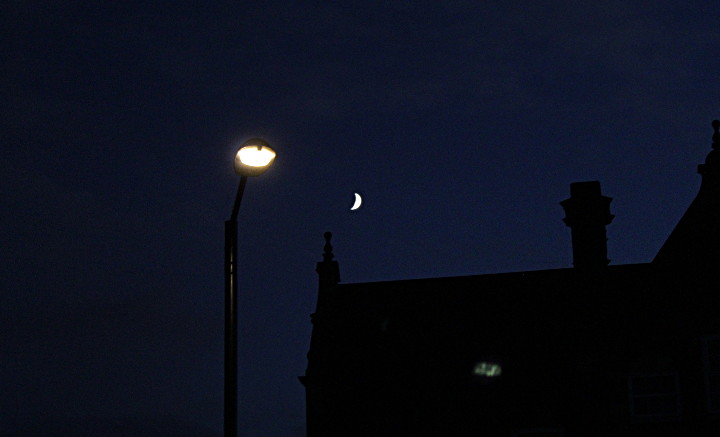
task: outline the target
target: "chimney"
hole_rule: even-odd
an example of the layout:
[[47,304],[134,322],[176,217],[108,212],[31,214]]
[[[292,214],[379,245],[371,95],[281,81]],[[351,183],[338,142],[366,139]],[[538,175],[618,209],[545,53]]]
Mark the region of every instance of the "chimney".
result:
[[571,198],[560,202],[565,211],[566,216],[563,220],[571,229],[573,257],[573,264],[576,269],[587,271],[599,271],[606,267],[610,261],[607,257],[607,240],[605,226],[611,223],[614,215],[610,214],[609,206],[612,198],[601,195],[601,189],[599,181],[574,182],[570,186]]
[[707,156],[704,164],[698,165],[698,171],[702,176],[701,190],[713,192],[713,196],[717,196],[720,191],[720,120],[713,120],[712,125],[714,132],[712,139],[712,149]]

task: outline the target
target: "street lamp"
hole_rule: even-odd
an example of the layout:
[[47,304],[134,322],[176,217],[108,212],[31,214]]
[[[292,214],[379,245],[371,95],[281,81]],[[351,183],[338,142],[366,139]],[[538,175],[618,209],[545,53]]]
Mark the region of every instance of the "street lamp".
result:
[[233,437],[237,436],[237,217],[248,176],[257,176],[263,173],[272,163],[276,155],[274,151],[265,140],[254,138],[242,144],[235,157],[234,164],[234,171],[241,176],[230,219],[225,222],[225,334],[224,357],[224,437]]

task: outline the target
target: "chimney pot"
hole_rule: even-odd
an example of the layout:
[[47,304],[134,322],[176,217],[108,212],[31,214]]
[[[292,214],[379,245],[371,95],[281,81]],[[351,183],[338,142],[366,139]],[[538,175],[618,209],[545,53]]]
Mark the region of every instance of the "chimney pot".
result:
[[564,221],[571,229],[573,257],[573,264],[575,268],[588,271],[599,271],[608,265],[609,261],[607,257],[607,240],[605,226],[611,223],[614,217],[610,212],[609,206],[612,198],[601,195],[601,187],[598,181],[575,182],[570,185],[571,198],[561,202],[566,214]]

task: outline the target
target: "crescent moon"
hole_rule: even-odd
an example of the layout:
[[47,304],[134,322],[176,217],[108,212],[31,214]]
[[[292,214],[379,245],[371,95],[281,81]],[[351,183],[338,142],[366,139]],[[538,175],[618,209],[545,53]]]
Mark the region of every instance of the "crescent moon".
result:
[[351,211],[357,210],[361,205],[362,204],[362,200],[361,196],[357,193],[354,193],[355,197],[354,203],[352,207],[351,206]]

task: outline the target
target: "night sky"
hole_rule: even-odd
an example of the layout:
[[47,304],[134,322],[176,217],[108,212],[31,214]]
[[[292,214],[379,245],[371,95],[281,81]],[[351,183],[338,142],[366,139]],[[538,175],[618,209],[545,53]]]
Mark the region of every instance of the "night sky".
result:
[[[331,231],[343,283],[571,267],[570,235],[558,202],[567,198],[571,181],[599,180],[617,218],[608,227],[608,254],[613,264],[650,262],[697,192],[701,180],[695,169],[711,149],[711,121],[720,117],[720,3],[710,0],[656,1],[333,1],[104,2],[15,0],[0,5],[1,68],[0,251],[0,436],[220,436],[222,427],[223,343],[223,222],[229,217],[238,181],[231,165],[238,143],[254,135],[267,139],[279,154],[272,168],[247,184],[239,219],[240,298],[239,419],[241,436],[304,436],[304,389],[296,378],[304,373],[317,288],[315,263],[321,259],[324,231]],[[363,195],[363,207],[350,212],[354,191]]]

